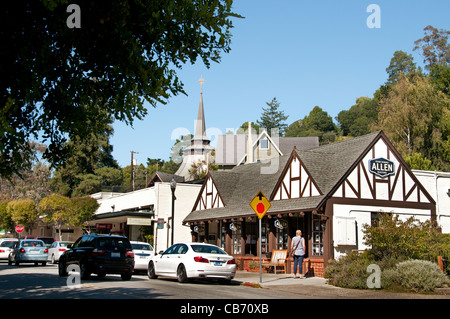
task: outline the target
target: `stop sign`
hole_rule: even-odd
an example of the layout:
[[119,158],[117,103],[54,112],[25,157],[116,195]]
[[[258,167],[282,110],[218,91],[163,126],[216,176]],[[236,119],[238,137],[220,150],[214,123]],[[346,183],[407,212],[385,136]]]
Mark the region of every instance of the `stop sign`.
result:
[[15,231],[18,233],[20,233],[24,231],[24,226],[22,225],[18,225],[15,227]]

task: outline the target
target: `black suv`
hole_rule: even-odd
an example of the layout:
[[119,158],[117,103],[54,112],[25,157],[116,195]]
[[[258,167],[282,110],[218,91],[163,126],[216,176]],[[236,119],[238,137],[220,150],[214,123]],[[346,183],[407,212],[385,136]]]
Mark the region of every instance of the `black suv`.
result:
[[69,250],[67,250],[60,256],[58,270],[60,277],[68,276],[67,267],[74,264],[79,266],[80,270],[80,277],[83,279],[88,279],[91,273],[95,273],[98,277],[102,278],[107,274],[120,274],[123,280],[130,280],[134,269],[134,255],[131,244],[127,238],[123,236],[109,235],[85,234],[78,239],[72,246],[68,246]]

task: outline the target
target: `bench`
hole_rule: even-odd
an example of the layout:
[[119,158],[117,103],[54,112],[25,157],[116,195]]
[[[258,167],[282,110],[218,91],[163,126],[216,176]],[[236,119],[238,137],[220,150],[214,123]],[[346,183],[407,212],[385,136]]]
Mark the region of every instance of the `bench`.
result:
[[266,263],[262,263],[263,266],[269,267],[273,267],[274,269],[275,275],[277,272],[277,267],[284,267],[284,271],[285,275],[287,273],[286,266],[286,261],[288,250],[274,249],[272,253],[271,260],[270,262]]

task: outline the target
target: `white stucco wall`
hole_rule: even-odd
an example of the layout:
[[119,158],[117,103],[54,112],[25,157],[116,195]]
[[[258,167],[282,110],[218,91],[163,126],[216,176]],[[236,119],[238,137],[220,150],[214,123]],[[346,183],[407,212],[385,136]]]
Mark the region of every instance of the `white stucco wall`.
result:
[[442,228],[442,233],[450,233],[450,196],[447,194],[450,190],[450,173],[446,172],[437,172],[429,171],[413,170],[413,172],[417,178],[426,189],[436,202],[436,213],[438,225]]
[[[153,205],[155,201],[155,191],[153,187],[126,193],[115,193],[114,196],[106,198],[98,199],[99,207],[95,214],[109,213],[113,211],[115,212],[129,210],[147,206],[149,205]],[[114,206],[114,210],[112,210],[112,206]]]
[[[192,210],[199,192],[202,185],[192,184],[182,184],[178,183],[175,192],[176,201],[175,201],[174,242],[191,242],[192,239],[190,227],[182,225],[182,222]],[[171,229],[167,227],[172,211],[172,193],[170,187],[170,183],[155,183],[155,194],[156,198],[155,203],[155,215],[154,219],[156,222],[159,218],[163,218],[165,222],[163,229],[157,229],[157,222],[154,223],[154,229],[156,252],[167,249],[171,239]]]
[[362,250],[370,248],[364,244],[363,224],[371,224],[371,212],[391,212],[396,215],[399,215],[400,220],[406,220],[412,216],[421,222],[429,220],[431,211],[422,209],[414,209],[374,206],[358,206],[338,204],[334,204],[333,207],[334,212],[333,221],[334,256],[337,258],[353,250]]

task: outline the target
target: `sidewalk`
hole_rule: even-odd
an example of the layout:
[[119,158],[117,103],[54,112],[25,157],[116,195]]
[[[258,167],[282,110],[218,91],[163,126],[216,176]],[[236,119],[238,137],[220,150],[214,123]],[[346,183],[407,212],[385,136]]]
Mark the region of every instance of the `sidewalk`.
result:
[[[322,299],[450,299],[450,295],[448,291],[442,290],[427,294],[413,293],[396,293],[383,290],[365,289],[352,289],[336,287],[328,284],[326,279],[317,277],[294,278],[292,274],[284,274],[262,273],[262,282],[260,283],[260,274],[256,272],[237,271],[234,280],[242,283],[249,283],[260,284],[260,288],[274,290],[274,298],[276,298],[276,291],[291,292],[299,298],[305,298],[303,297]],[[259,289],[257,288],[249,288],[250,289]]]
[[296,285],[300,286],[307,285],[311,285],[319,287],[323,286],[332,287],[326,284],[327,280],[323,278],[316,277],[298,278],[294,278],[294,274],[286,274],[280,273],[276,274],[272,273],[262,273],[262,282],[260,283],[260,276],[259,272],[237,271],[235,279],[244,282],[258,283],[264,288],[268,288],[272,286],[289,285]]

